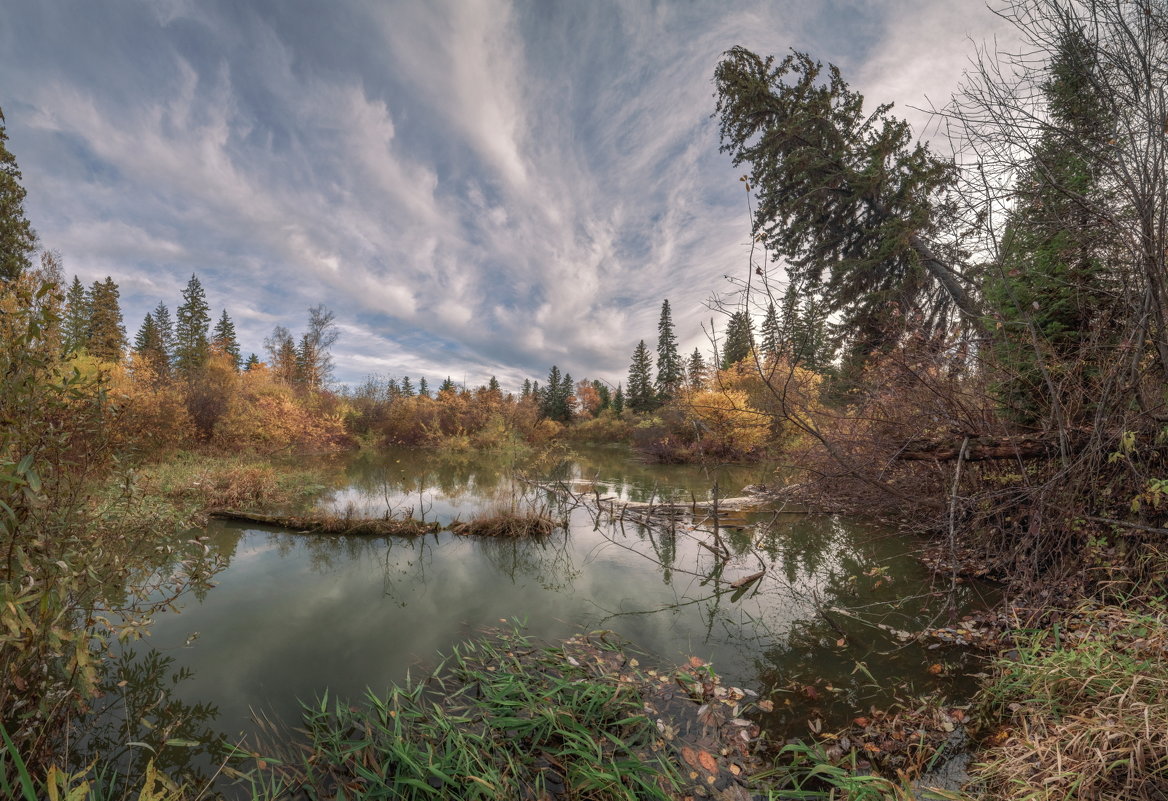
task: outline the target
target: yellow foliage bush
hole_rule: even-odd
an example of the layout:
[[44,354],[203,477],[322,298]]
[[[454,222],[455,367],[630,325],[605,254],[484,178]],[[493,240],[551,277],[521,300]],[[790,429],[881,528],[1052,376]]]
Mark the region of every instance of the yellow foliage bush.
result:
[[116,441],[123,446],[135,448],[147,454],[171,451],[188,445],[194,438],[195,430],[181,389],[173,383],[160,381],[154,369],[145,361],[132,356],[127,364],[105,365],[109,376],[109,397],[116,412],[113,428]]
[[222,447],[251,448],[264,452],[271,452],[288,449],[303,450],[334,450],[344,446],[349,441],[343,423],[343,413],[327,414],[318,409],[309,408],[309,398],[300,396],[293,388],[275,378],[267,370],[253,370],[240,375],[235,393],[228,399],[226,409],[215,425],[211,442]]
[[686,398],[685,405],[691,416],[711,439],[728,449],[742,453],[748,453],[764,446],[770,437],[771,417],[750,405],[747,392],[740,389],[701,390]]

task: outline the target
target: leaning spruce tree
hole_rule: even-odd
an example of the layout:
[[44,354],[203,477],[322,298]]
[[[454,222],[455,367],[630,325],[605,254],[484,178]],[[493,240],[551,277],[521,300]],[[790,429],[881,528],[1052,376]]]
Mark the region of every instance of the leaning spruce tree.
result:
[[935,157],[924,144],[913,143],[909,124],[891,115],[889,104],[865,112],[862,95],[850,89],[835,66],[824,67],[805,53],[794,52],[778,62],[738,46],[726,52],[715,70],[716,114],[720,119],[721,150],[730,154],[735,165],[750,165],[747,186],[757,193],[753,232],[774,256],[787,262],[789,276],[807,292],[822,294],[849,334],[849,360],[860,363],[871,352],[898,342],[905,322],[921,312],[939,328],[946,326],[954,307],[968,326],[980,330],[983,325],[980,310],[950,251],[938,245],[939,233],[947,221],[944,197],[956,179],[952,161]]

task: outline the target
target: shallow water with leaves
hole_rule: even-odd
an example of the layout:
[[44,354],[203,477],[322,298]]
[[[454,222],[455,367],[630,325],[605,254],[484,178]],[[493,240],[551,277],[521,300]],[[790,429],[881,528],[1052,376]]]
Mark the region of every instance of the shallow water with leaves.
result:
[[[489,455],[446,456],[407,450],[359,456],[346,464],[320,506],[365,515],[408,514],[446,524],[491,509],[536,506],[568,524],[542,539],[511,540],[462,537],[447,531],[416,538],[379,538],[315,535],[215,521],[202,534],[227,564],[211,591],[191,596],[156,621],[148,644],[184,679],[166,683],[167,700],[215,707],[195,728],[181,731],[161,762],[184,762],[184,747],[217,731],[228,737],[255,730],[255,713],[277,724],[296,726],[304,699],[359,697],[428,672],[441,654],[486,628],[517,620],[529,636],[551,641],[598,629],[611,630],[645,654],[645,660],[668,666],[696,657],[712,664],[727,683],[753,689],[774,710],[757,721],[779,739],[842,727],[854,716],[911,696],[938,692],[958,700],[972,688],[965,656],[906,642],[902,632],[949,623],[953,613],[981,603],[976,589],[934,581],[913,555],[920,543],[875,525],[778,505],[720,520],[717,535],[730,558],[717,555],[712,520],[684,518],[655,528],[610,518],[543,489],[560,481],[581,496],[682,502],[740,495],[745,485],[774,481],[774,471],[765,465],[712,467],[642,465],[625,449],[582,450],[520,465]],[[129,672],[120,692],[148,695]],[[743,587],[734,583],[760,571],[764,577]]]

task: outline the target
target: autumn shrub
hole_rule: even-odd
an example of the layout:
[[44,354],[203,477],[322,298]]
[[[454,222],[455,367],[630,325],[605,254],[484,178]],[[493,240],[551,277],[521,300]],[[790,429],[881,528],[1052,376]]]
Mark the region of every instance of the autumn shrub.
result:
[[574,443],[611,444],[629,442],[632,436],[633,426],[628,420],[616,414],[610,408],[599,412],[595,417],[578,422],[567,429],[564,433],[567,440]]
[[213,444],[226,449],[247,449],[268,453],[280,451],[329,451],[343,448],[351,441],[343,425],[343,412],[320,407],[322,402],[307,391],[301,391],[275,378],[269,371],[260,369],[239,374],[236,391],[227,398],[226,409],[216,422],[212,438]]
[[[0,719],[27,769],[38,769],[51,762],[63,765],[73,724],[95,695],[110,641],[137,637],[151,615],[210,569],[201,546],[173,538],[176,520],[140,500],[131,481],[115,481],[118,450],[112,424],[117,412],[109,398],[108,377],[99,370],[89,376],[61,358],[56,328],[60,298],[54,283],[27,274],[0,287],[0,420],[0,601]],[[98,488],[113,484],[117,489],[103,495]]]
[[191,445],[195,438],[196,430],[181,388],[173,382],[163,380],[149,362],[132,355],[127,363],[110,367],[109,396],[116,411],[116,423],[112,429],[120,447],[154,455],[168,452]]

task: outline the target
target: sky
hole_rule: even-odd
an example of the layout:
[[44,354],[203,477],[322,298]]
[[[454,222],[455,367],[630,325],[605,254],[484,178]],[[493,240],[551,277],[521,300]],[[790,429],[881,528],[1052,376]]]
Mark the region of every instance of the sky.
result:
[[590,0],[339,0],[330,3],[301,0],[8,0],[0,17],[0,106],[28,194],[25,209],[45,248],[60,252],[67,278],[116,280],[131,340],[146,313],[163,301],[173,313],[191,274],[198,274],[216,319],[224,308],[235,321],[242,349],[264,357],[263,340],[278,323],[298,334],[321,302],[334,312],[341,334],[333,350],[337,382],[356,384],[368,375],[446,378],[476,386],[495,374],[507,390],[545,376],[552,363],[576,377],[622,380],[638,339],[654,348],[661,302],[669,299],[682,352],[710,348],[704,328],[724,322],[711,300],[735,301],[730,281],[749,272],[749,219],[741,173],[719,149],[711,78],[720,55],[734,45],[780,56],[793,47],[838,66],[871,105],[892,101],[926,139],[933,136],[925,106],[944,103],[959,83],[977,44],[1004,32],[1004,24],[977,0],[675,0],[669,2]]

